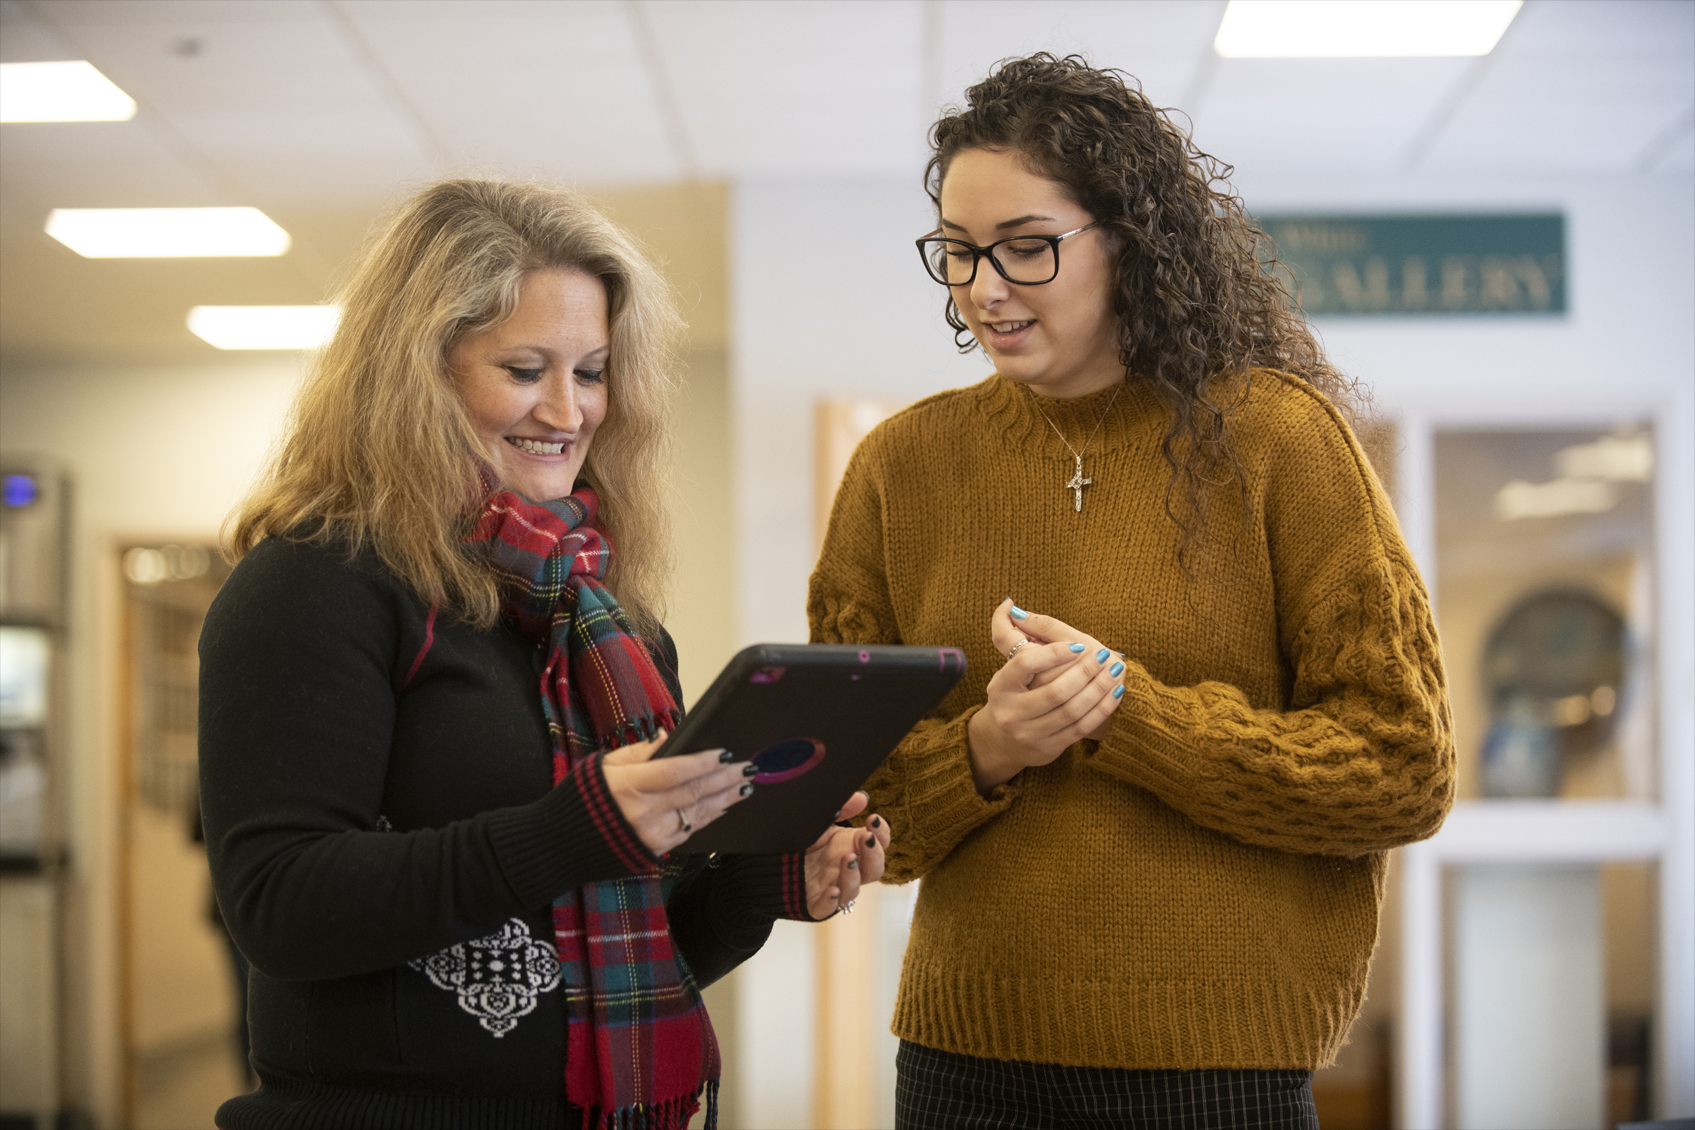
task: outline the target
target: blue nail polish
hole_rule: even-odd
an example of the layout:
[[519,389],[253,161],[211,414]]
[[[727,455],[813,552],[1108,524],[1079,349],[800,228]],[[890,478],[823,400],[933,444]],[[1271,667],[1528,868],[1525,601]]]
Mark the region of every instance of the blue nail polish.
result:
[[1095,656],[1097,662],[1104,663],[1111,653],[1108,649],[1102,648]]
[[1112,695],[1113,699],[1118,699],[1122,697],[1125,691],[1125,688],[1122,684],[1114,688]]
[[1073,643],[1069,645],[1070,649],[1073,653],[1081,653],[1087,649],[1083,643]]
[[1109,675],[1113,677],[1119,676],[1125,668],[1124,662],[1115,662],[1109,670]]
[[1021,620],[1027,618],[1029,613],[1015,605],[1010,608],[1010,615],[1015,619]]

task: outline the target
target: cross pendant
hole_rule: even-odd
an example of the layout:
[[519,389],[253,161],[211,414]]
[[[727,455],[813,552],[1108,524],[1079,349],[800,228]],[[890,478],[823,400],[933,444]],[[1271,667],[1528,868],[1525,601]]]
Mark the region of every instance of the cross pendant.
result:
[[1083,462],[1081,456],[1075,456],[1076,462],[1075,475],[1065,484],[1064,489],[1075,491],[1075,509],[1077,513],[1081,511],[1083,487],[1092,484],[1092,479],[1083,478]]

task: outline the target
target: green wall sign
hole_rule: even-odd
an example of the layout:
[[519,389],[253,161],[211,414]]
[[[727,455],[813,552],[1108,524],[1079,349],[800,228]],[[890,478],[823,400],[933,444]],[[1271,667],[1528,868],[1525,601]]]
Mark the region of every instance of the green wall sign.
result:
[[1566,312],[1564,217],[1559,214],[1488,215],[1274,215],[1257,217],[1262,229],[1275,241],[1277,257],[1293,276],[1303,311],[1312,316],[1486,315]]

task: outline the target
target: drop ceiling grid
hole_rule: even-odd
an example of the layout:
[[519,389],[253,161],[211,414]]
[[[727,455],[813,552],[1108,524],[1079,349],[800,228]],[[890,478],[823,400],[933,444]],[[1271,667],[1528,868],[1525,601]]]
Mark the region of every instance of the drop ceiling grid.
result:
[[[1409,142],[1435,120],[1446,122],[1416,172],[1424,181],[1493,183],[1508,175],[1695,171],[1695,5],[1682,0],[1530,0],[1494,55],[1483,60],[1224,60],[1210,52],[1224,0],[1051,0],[814,0],[784,3],[723,0],[117,0],[0,0],[0,60],[88,57],[138,98],[142,110],[132,123],[5,125],[0,136],[0,248],[5,348],[72,351],[97,338],[113,350],[197,350],[180,321],[192,302],[315,302],[379,206],[428,176],[467,170],[560,177],[589,187],[669,182],[693,169],[712,178],[917,176],[935,103],[955,100],[998,59],[1040,48],[1078,52],[1139,77],[1153,101],[1193,113],[1199,142],[1251,178],[1303,187],[1294,196],[1316,200],[1337,177],[1390,175],[1404,168]],[[81,261],[39,231],[49,207],[238,204],[261,206],[295,236],[295,250],[279,261]],[[686,143],[679,150],[654,81],[653,63],[672,95]]]

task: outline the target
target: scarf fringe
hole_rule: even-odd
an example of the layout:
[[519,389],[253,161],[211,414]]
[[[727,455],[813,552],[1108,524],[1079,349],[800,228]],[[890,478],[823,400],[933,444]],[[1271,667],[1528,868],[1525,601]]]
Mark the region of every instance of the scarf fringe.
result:
[[718,1130],[718,1112],[719,1080],[710,1079],[705,1082],[704,1091],[663,1101],[657,1104],[637,1105],[610,1111],[593,1110],[586,1112],[581,1125],[586,1130],[684,1130],[690,1117],[701,1108],[701,1097],[705,1100],[705,1120],[702,1130]]

